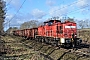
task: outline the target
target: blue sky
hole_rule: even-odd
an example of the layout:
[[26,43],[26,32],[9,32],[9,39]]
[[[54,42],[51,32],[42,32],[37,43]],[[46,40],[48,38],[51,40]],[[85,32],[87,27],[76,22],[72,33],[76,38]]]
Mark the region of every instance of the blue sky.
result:
[[[22,4],[24,0],[3,0],[5,1],[7,6],[5,7],[7,8],[6,15],[5,23],[6,23],[8,24],[5,24],[5,29],[4,27],[5,31],[7,28],[8,30],[9,24],[6,22],[10,21],[10,26],[14,27],[18,27],[24,22],[29,21],[34,19],[40,21],[44,21],[48,19],[49,18],[53,17],[57,17],[57,16],[61,18],[64,17],[69,17],[74,18],[79,20],[84,19],[89,19],[90,13],[89,14],[90,6],[90,0],[26,0],[25,2],[17,14],[16,13],[20,7]],[[16,17],[15,15],[16,14]]]

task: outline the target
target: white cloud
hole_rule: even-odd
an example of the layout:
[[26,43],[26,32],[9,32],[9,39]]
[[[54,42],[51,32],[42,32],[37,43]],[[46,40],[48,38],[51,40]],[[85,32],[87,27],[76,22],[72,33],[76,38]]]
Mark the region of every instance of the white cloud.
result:
[[6,6],[7,4],[11,5],[10,4],[16,9],[18,9],[19,8],[21,4],[21,0],[3,0],[6,2]]
[[26,21],[24,20],[18,20],[17,23],[20,24],[24,23]]
[[90,0],[77,0],[77,1],[76,5],[80,8],[84,8],[85,7],[90,6]]
[[[29,21],[31,17],[30,17],[30,14],[20,14],[21,13],[17,14],[15,17],[14,14],[11,14],[11,13],[7,13],[6,18],[5,18],[5,22],[4,22],[6,26],[7,24],[9,24],[9,21],[10,21],[10,26],[14,27],[14,26],[20,26],[21,24],[26,21]],[[14,19],[13,16],[14,16]],[[5,28],[7,28],[5,27]],[[13,19],[12,18],[13,18]],[[12,19],[12,20],[11,20]]]
[[73,1],[71,4],[67,5],[53,6],[51,8],[49,12],[49,15],[53,17],[54,16],[55,17],[60,16],[58,17],[64,16],[68,16],[68,14],[73,14],[73,12],[79,11],[80,14],[86,14],[84,13],[90,14],[88,13],[90,9],[90,0],[76,0],[78,1]]
[[55,4],[55,0],[46,0],[46,4],[49,6],[53,6]]
[[12,0],[4,0],[6,3],[7,1],[7,3],[11,1]]
[[49,12],[50,16],[57,17],[58,15],[58,17],[67,15],[68,9],[69,8],[65,5],[60,5],[62,6],[56,6],[51,8]]
[[7,14],[6,15],[6,20],[10,20],[13,16],[14,15],[9,13]]
[[34,9],[31,13],[31,15],[35,18],[39,18],[40,19],[46,15],[47,14],[43,11],[38,9]]
[[76,6],[77,6],[78,9],[79,7],[81,14],[87,14],[85,13],[89,14],[88,11],[89,13],[90,7],[90,0],[77,0]]
[[14,5],[16,7],[20,6],[21,3],[20,2],[22,1],[18,0],[14,0],[11,2],[13,6]]

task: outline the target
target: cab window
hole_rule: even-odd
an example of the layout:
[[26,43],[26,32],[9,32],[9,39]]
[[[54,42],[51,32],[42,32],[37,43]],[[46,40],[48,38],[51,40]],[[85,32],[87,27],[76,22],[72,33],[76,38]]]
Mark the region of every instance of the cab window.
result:
[[62,34],[63,32],[63,27],[61,26],[57,26],[57,33]]

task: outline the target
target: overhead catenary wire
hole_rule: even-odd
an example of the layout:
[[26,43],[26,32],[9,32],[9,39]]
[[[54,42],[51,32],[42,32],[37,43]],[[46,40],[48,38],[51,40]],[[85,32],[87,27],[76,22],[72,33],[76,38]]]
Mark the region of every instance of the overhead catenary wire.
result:
[[[59,9],[58,10],[61,10],[68,7],[69,6],[71,6],[81,1],[76,1],[72,3],[62,7]],[[57,10],[53,10],[56,11],[57,11]]]
[[[83,9],[88,7],[89,6],[90,6],[90,5],[89,5],[88,5],[84,7],[73,11],[67,12],[67,14],[71,14],[75,12]],[[66,13],[65,12],[65,14],[66,14]],[[62,15],[61,14],[61,16],[62,16]]]
[[23,1],[23,2],[17,11],[14,15],[9,21],[4,24],[4,25],[10,23],[10,20],[11,22],[20,10],[24,4],[26,0]]
[[[68,7],[68,6],[72,6],[73,5],[78,4],[78,2],[80,2],[79,3],[83,1],[84,0],[79,0],[79,1],[76,1],[72,3],[62,7],[58,9],[53,11],[54,12],[59,11],[57,10],[61,10]],[[81,9],[85,8],[90,5],[88,5],[88,4],[82,8],[79,8]],[[76,9],[75,11],[77,11]],[[68,13],[70,13],[69,11]],[[79,10],[80,9],[78,9],[78,10]]]
[[4,10],[7,10],[7,6],[11,4],[10,3],[13,1],[11,0],[6,4],[6,6]]
[[6,7],[7,6],[11,4],[10,3],[13,1],[11,0],[7,3]]
[[[67,12],[59,16],[63,16],[67,14],[72,14],[72,13],[82,9],[87,7],[90,6],[90,4],[87,4],[87,5],[83,7],[76,10]],[[61,10],[68,7],[69,6],[71,6],[79,2],[79,3],[84,0],[80,0],[82,1],[76,1],[66,6],[60,8],[56,10],[53,11],[55,12],[59,10]]]
[[[22,6],[26,0],[24,0],[24,1],[19,9],[14,16],[7,22],[5,24],[9,23],[10,21],[13,20],[14,17],[16,16],[20,9],[22,8]],[[78,3],[79,1],[76,1],[68,5],[67,6],[61,7],[61,9],[57,9],[60,10],[67,7],[67,6],[71,6],[74,5],[75,3]],[[70,12],[67,12],[67,13],[70,13]],[[55,10],[56,12],[57,10]],[[75,11],[76,11],[76,10]],[[72,13],[72,12],[71,13]]]

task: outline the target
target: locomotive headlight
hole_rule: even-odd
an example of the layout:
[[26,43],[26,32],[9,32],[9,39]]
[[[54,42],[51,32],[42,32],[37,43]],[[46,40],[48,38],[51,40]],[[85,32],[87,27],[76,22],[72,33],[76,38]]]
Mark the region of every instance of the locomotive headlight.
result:
[[75,37],[77,36],[76,34]]
[[65,43],[65,39],[63,38],[61,38],[61,43]]
[[66,43],[70,43],[72,41],[70,40],[66,40]]

